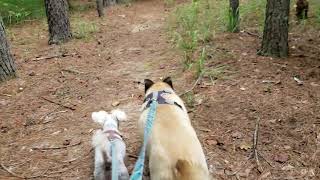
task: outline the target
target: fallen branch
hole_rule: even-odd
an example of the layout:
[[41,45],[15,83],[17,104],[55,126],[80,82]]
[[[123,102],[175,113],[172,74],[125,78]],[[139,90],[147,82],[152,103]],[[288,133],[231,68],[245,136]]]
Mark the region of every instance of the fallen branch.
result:
[[192,91],[201,79],[203,77],[201,76],[200,75],[193,85],[192,88],[179,95],[180,96],[182,96]]
[[30,149],[35,150],[41,150],[42,151],[49,150],[64,149],[70,147],[76,146],[81,144],[83,142],[80,141],[78,142],[77,143],[65,146],[51,147],[34,147]]
[[68,54],[66,53],[62,53],[64,54],[59,54],[48,56],[37,57],[30,60],[35,61],[45,60],[49,59],[58,58],[64,57],[77,55],[76,54],[78,53],[72,53]]
[[74,107],[69,106],[59,103],[61,102],[56,102],[52,100],[45,97],[40,97],[43,99],[49,102],[60,106],[71,110],[73,111],[76,110]]

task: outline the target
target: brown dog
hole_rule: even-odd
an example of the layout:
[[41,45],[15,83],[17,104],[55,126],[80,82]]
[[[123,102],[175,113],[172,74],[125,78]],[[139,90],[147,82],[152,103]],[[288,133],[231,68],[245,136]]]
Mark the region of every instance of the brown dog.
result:
[[195,131],[192,126],[190,120],[183,102],[175,93],[173,89],[171,78],[169,77],[160,82],[154,82],[150,80],[145,80],[145,85],[146,99],[143,105],[144,109],[139,120],[139,126],[142,136],[144,129],[147,115],[149,110],[150,98],[154,92],[157,92],[158,104],[153,126],[148,144],[147,152],[149,159],[149,164],[151,180],[209,180],[210,177],[204,153]]

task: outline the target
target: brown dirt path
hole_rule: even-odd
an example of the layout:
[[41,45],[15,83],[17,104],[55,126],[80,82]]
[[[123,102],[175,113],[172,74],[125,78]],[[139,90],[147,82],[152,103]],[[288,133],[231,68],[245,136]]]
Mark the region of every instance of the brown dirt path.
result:
[[[107,9],[107,17],[101,20],[97,19],[95,11],[82,13],[78,18],[98,23],[99,32],[95,33],[93,38],[85,40],[75,40],[60,46],[48,46],[46,33],[45,22],[33,22],[29,24],[21,25],[10,29],[12,50],[16,56],[18,66],[19,78],[9,81],[0,87],[1,127],[0,149],[1,163],[17,174],[24,176],[42,175],[62,179],[90,179],[92,172],[93,158],[90,152],[90,143],[92,130],[100,127],[91,121],[91,112],[101,110],[113,110],[112,103],[120,101],[119,107],[127,112],[130,120],[120,125],[128,147],[128,154],[136,155],[140,142],[136,134],[136,123],[143,94],[143,87],[140,83],[145,77],[154,79],[168,75],[175,77],[181,69],[178,65],[178,57],[167,40],[165,26],[165,18],[168,12],[162,2],[154,1],[139,1],[127,7],[125,5],[117,6]],[[61,53],[76,53],[76,55],[36,61],[31,60],[38,56],[48,56]],[[68,148],[44,150],[31,149],[37,147],[61,147],[70,140],[70,145],[82,143]],[[75,109],[71,110],[49,102],[43,98],[51,100]],[[9,174],[1,169],[0,179],[7,179]],[[130,172],[135,160],[129,158],[128,162]],[[39,179],[46,179],[44,176]]]

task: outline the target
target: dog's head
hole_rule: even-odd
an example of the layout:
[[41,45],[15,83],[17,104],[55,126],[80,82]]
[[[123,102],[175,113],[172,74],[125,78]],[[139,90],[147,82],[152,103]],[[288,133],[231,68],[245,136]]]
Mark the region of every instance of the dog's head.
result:
[[145,93],[146,95],[151,93],[152,92],[160,91],[165,90],[173,93],[174,91],[172,90],[174,90],[172,82],[171,77],[167,77],[161,81],[157,82],[153,82],[153,81],[149,79],[145,79],[144,81],[145,87]]
[[94,112],[92,113],[92,117],[93,121],[98,123],[102,125],[103,127],[108,126],[113,126],[118,129],[119,121],[125,121],[127,118],[126,113],[122,111],[117,109],[116,110],[112,110],[110,114],[105,111]]

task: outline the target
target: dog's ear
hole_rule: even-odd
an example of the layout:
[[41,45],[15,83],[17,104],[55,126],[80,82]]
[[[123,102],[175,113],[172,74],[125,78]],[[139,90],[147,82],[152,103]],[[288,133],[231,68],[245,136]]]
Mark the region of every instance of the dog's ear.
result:
[[144,81],[145,87],[145,92],[147,92],[147,90],[155,83],[153,81],[149,79],[145,79]]
[[107,112],[103,111],[98,111],[100,112],[94,112],[92,113],[92,117],[93,121],[98,123],[102,125],[103,125],[109,115]]
[[167,77],[162,81],[164,82],[171,86],[172,90],[173,88],[173,86],[171,77]]

